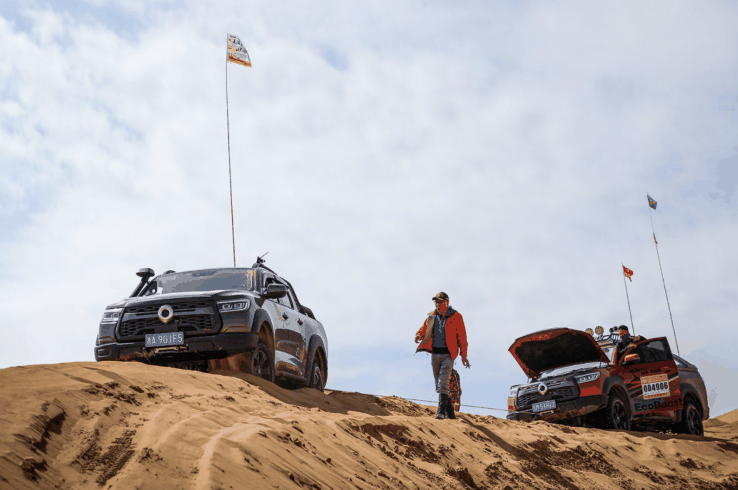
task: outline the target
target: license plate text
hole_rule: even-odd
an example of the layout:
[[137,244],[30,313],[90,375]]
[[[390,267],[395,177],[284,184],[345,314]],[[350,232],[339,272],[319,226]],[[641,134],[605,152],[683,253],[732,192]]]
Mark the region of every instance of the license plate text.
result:
[[171,333],[151,334],[146,334],[145,339],[145,348],[176,345],[184,345],[184,332],[169,332]]

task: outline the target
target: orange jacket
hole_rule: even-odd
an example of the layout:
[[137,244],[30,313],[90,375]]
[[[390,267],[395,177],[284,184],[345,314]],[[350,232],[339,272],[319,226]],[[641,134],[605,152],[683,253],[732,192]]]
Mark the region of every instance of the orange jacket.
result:
[[[467,343],[465,327],[463,320],[462,315],[449,307],[451,314],[446,320],[445,327],[446,344],[453,360],[457,357],[460,349],[462,358],[467,357]],[[435,310],[428,314],[428,316],[421,327],[415,335],[422,339],[415,353],[422,351],[427,352],[432,352],[433,331],[432,324],[435,319]],[[431,328],[428,328],[430,322]]]

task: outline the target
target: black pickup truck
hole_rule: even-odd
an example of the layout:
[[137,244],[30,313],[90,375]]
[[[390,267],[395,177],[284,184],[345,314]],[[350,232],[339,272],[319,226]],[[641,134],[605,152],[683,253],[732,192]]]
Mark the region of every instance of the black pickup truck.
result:
[[107,306],[101,320],[94,350],[96,361],[141,361],[146,363],[205,371],[230,370],[252,374],[273,382],[277,380],[291,386],[308,386],[323,391],[328,373],[328,343],[325,329],[310,309],[300,303],[291,284],[258,260],[251,268],[221,268],[179,272],[169,271],[156,277],[152,269],[142,269],[136,274],[142,279],[129,298]]

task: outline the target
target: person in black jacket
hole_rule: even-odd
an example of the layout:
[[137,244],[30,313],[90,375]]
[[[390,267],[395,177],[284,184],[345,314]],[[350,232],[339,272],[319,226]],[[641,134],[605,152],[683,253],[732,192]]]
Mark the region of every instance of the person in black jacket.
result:
[[632,337],[629,332],[627,325],[620,325],[617,329],[619,340],[615,347],[615,350],[613,356],[613,364],[618,364],[620,355],[636,343],[646,339],[641,336]]

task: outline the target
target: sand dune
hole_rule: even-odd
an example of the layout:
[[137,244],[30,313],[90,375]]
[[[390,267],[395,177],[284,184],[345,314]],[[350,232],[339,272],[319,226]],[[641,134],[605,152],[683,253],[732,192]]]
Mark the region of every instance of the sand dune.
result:
[[0,489],[240,489],[244,488],[321,489],[426,489],[447,488],[470,489],[561,488],[571,489],[712,488],[738,488],[738,417],[737,411],[707,422],[705,438],[633,432],[612,432],[552,425],[542,422],[527,424],[462,413],[456,421],[433,419],[433,409],[395,397],[382,398],[336,391],[324,394],[308,389],[289,391],[249,376],[227,376],[148,366],[136,363],[72,363],[9,368],[0,371]]

